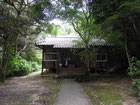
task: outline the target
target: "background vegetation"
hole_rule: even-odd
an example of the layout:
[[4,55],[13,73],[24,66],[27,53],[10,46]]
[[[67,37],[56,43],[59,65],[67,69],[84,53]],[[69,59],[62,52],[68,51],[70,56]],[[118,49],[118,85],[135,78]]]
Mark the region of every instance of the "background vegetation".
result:
[[[138,84],[135,86],[139,87],[139,80],[140,72],[139,74],[140,47],[139,49],[140,43],[140,20],[139,22],[140,16],[140,0],[52,0],[35,0],[31,1],[27,0],[1,0],[0,3],[0,47],[2,48],[1,59],[1,64],[0,73],[1,81],[4,82],[5,76],[10,75],[19,75],[21,71],[25,75],[30,72],[35,71],[39,69],[40,62],[40,57],[38,57],[37,50],[33,45],[33,44],[37,39],[41,39],[45,38],[45,34],[48,33],[55,35],[62,34],[62,35],[74,33],[71,28],[72,26],[75,31],[82,39],[78,44],[85,44],[86,48],[81,57],[84,56],[85,62],[87,66],[86,70],[89,71],[89,60],[90,56],[89,53],[93,53],[94,50],[89,50],[90,47],[89,44],[93,38],[103,38],[108,42],[116,46],[113,50],[118,52],[114,53],[127,58],[127,60],[123,60],[130,65],[130,69],[129,69],[131,77],[137,73],[137,79],[132,79],[133,83]],[[50,20],[58,19],[66,22],[70,24],[64,28],[58,25],[51,24]],[[38,36],[40,32],[44,33],[38,37]],[[131,57],[135,57],[136,61]],[[136,90],[139,91],[139,89]]]

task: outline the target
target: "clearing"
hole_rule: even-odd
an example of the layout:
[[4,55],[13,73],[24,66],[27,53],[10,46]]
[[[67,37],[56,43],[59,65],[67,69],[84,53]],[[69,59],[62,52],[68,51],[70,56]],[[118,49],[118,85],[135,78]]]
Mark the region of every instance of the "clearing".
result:
[[91,80],[91,81],[86,83],[82,83],[83,86],[85,90],[88,94],[90,98],[94,105],[140,105],[140,101],[139,103],[138,98],[136,95],[132,95],[130,92],[131,81],[130,80],[127,76],[115,75],[94,75]]
[[0,105],[44,105],[53,104],[53,102],[59,89],[61,83],[59,79],[54,79],[47,77],[42,77],[40,76],[40,72],[35,72],[37,73],[32,73],[26,76],[19,77],[15,77],[11,78],[8,80],[6,80],[4,84],[0,84]]

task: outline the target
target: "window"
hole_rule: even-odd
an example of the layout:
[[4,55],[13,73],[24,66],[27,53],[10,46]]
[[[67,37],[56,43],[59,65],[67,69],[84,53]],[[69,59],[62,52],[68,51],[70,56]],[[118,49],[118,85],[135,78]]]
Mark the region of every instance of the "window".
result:
[[107,62],[107,54],[103,53],[98,53],[96,58],[96,62]]
[[50,53],[44,53],[44,61],[57,61],[57,53],[53,52],[48,52]]

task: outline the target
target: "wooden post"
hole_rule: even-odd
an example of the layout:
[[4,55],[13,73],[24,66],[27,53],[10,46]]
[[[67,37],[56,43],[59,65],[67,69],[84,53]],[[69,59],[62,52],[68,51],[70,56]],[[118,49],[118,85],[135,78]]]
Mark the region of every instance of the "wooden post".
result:
[[41,74],[43,74],[43,66],[44,54],[44,47],[42,45],[42,69]]
[[60,54],[58,49],[57,51],[57,72],[55,73],[59,74],[59,71],[60,67],[59,69],[60,59]]

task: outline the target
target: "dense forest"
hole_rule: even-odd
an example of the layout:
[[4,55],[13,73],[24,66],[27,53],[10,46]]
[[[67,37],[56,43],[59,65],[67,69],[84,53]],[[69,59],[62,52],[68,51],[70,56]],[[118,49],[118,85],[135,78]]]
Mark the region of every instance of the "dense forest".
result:
[[[127,59],[125,63],[129,65],[128,70],[129,77],[130,75],[135,88],[139,93],[140,81],[140,36],[140,20],[139,22],[140,16],[140,0],[52,0],[0,0],[0,60],[0,74],[1,82],[5,82],[5,77],[23,75],[25,75],[31,72],[41,69],[41,52],[38,48],[33,45],[38,39],[42,39],[46,36],[41,35],[40,33],[56,35],[60,34],[59,30],[63,30],[61,26],[52,24],[51,21],[55,19],[58,19],[65,22],[69,24],[64,34],[68,34],[75,33],[81,37],[82,41],[77,43],[79,44],[84,43],[86,47],[84,51],[78,54],[84,59],[88,66],[90,55],[88,54],[94,51],[89,49],[89,43],[92,38],[96,37],[105,39],[109,43],[115,46],[115,49],[112,49],[112,53],[114,51],[117,56],[125,56]],[[72,31],[71,27],[73,28],[75,32]]]

